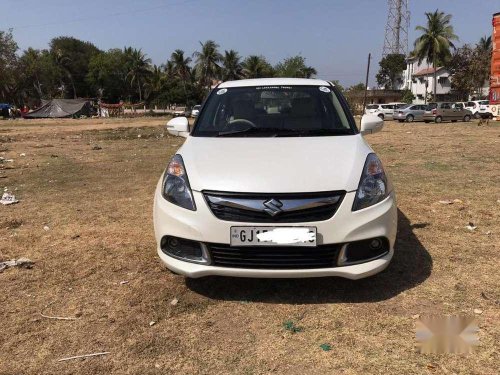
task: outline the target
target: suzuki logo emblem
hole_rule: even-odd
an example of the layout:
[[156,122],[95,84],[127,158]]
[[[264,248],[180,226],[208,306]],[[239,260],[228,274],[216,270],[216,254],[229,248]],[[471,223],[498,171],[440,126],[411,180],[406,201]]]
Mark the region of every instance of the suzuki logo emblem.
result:
[[278,200],[274,199],[270,199],[264,202],[263,203],[263,204],[266,208],[264,210],[266,213],[273,217],[282,212],[281,206],[282,208],[283,204],[283,203]]

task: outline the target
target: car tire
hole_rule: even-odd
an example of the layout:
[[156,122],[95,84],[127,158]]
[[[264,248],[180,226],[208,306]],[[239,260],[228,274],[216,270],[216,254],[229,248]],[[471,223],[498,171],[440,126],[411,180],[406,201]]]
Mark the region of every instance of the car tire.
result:
[[434,123],[440,123],[442,122],[442,118],[441,116],[437,116],[434,121],[436,122]]
[[409,122],[410,123],[414,121],[414,116],[410,114],[406,116],[406,122]]
[[398,120],[398,122],[403,123],[405,121],[403,120]]
[[470,115],[465,115],[463,119],[464,122],[469,122],[471,119]]
[[382,119],[383,121],[384,119],[384,115],[383,114],[379,114],[378,117]]
[[480,119],[481,118],[481,114],[478,112],[477,112],[473,115],[475,119]]

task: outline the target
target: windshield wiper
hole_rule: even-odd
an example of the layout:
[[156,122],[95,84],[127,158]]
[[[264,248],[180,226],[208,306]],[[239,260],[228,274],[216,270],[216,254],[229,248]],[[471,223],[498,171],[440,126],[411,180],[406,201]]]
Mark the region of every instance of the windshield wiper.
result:
[[222,137],[236,135],[254,135],[261,134],[266,135],[271,137],[275,137],[282,129],[276,128],[265,128],[255,127],[251,127],[245,129],[222,132],[218,133],[216,137]]
[[281,130],[278,136],[317,136],[340,135],[352,135],[353,133],[351,129],[343,129],[339,128],[333,129],[297,129],[297,130],[285,128]]
[[216,137],[235,136],[241,136],[262,134],[270,137],[274,137],[317,136],[340,135],[351,135],[353,134],[352,130],[348,129],[343,129],[339,128],[335,129],[301,129],[279,128],[269,128],[251,127],[246,129],[222,132],[218,133]]

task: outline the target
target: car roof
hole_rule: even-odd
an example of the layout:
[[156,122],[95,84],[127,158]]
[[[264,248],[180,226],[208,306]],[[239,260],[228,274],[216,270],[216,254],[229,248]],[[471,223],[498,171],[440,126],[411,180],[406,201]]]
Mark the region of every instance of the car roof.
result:
[[327,86],[331,84],[328,81],[316,79],[292,78],[260,78],[256,79],[250,79],[231,81],[223,82],[217,87],[220,88],[245,87],[260,86],[274,86],[278,85],[291,86]]

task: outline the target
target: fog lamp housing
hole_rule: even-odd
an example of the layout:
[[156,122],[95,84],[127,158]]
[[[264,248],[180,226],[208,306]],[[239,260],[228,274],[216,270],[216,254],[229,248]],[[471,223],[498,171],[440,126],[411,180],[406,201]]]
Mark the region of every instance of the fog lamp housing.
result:
[[338,259],[338,266],[343,266],[364,263],[380,257],[388,253],[390,249],[390,245],[388,239],[384,237],[378,237],[365,240],[351,242],[342,246]]
[[188,262],[203,264],[209,264],[209,259],[208,252],[205,245],[201,242],[189,240],[172,236],[165,236],[161,239],[160,246],[163,253],[174,258]]

